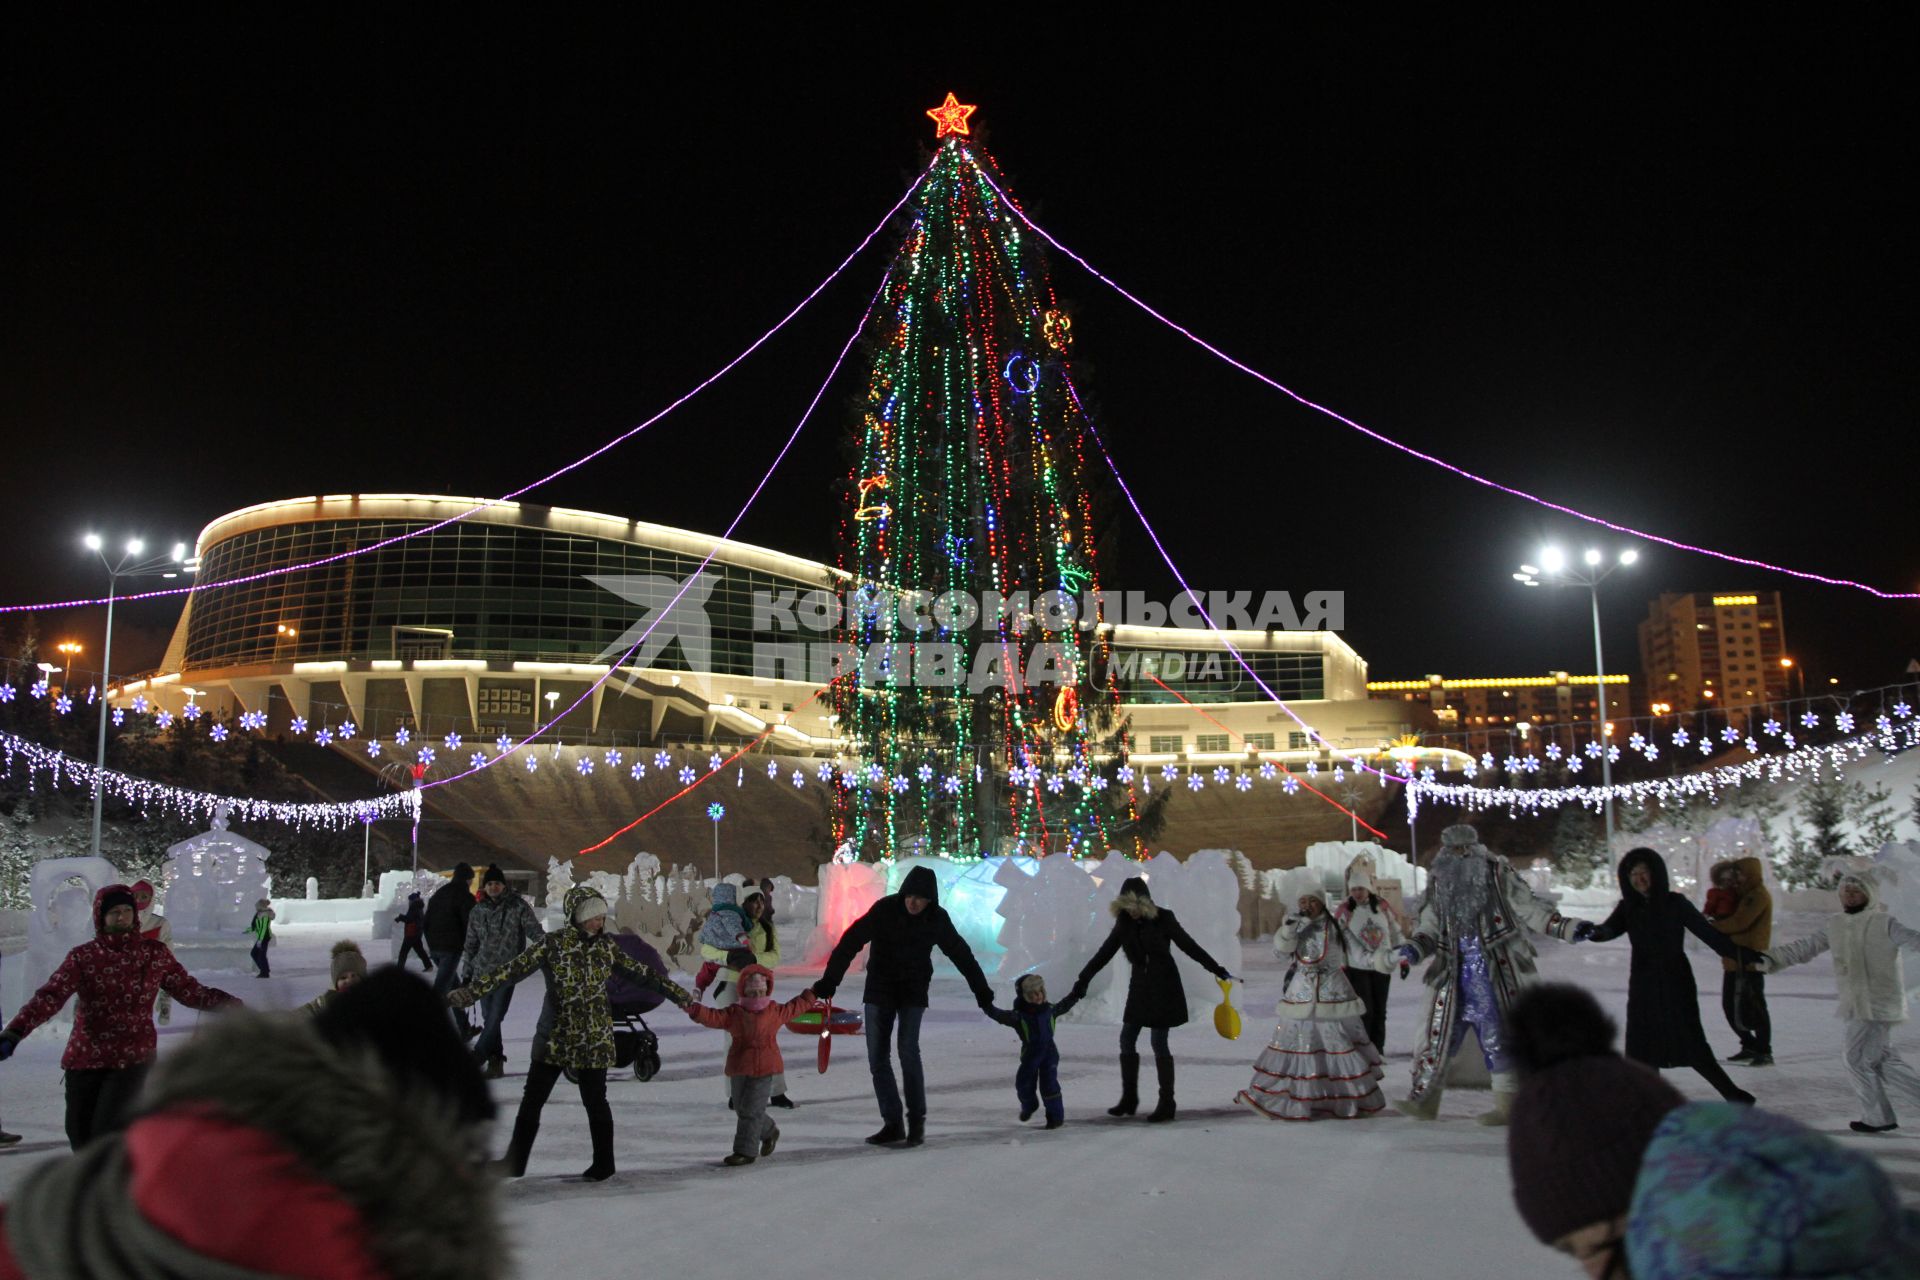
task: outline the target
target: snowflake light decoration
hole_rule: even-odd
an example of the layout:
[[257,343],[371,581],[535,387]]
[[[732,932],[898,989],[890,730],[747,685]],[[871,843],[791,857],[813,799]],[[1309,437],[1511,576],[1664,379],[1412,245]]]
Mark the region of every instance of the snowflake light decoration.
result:
[[669,768],[672,762],[671,757],[665,750],[660,750],[656,754],[653,760],[653,764],[656,769],[665,769]]
[[1273,761],[1262,761],[1259,767],[1259,776],[1264,780],[1272,780],[1278,771]]
[[595,766],[592,758],[583,755],[576,761],[576,772],[583,777],[593,774]]
[[629,771],[631,778],[637,781],[645,777],[647,772],[647,766],[645,762],[636,760]]
[[690,766],[683,766],[679,772],[678,779],[683,786],[692,784],[695,780],[697,776],[696,771]]
[[423,746],[418,749],[417,756],[417,762],[423,765],[432,766],[436,757],[436,752],[432,746]]
[[530,774],[537,771],[538,767],[537,753],[529,751],[523,757],[524,770]]
[[378,758],[382,752],[382,743],[377,739],[368,739],[365,744],[367,753],[369,757]]
[[1807,728],[1814,728],[1818,726],[1820,718],[1816,712],[1808,709],[1800,718],[1800,723]]
[[1855,726],[1855,718],[1851,712],[1843,711],[1836,714],[1834,718],[1835,728],[1842,733],[1853,733]]
[[[149,707],[149,703],[146,695],[142,694],[136,696],[132,703],[132,709],[137,714],[146,714]],[[10,694],[7,699],[10,700]]]
[[477,771],[485,767],[487,759],[483,752],[475,751],[469,757],[468,763],[471,770]]
[[36,700],[44,698],[49,691],[49,682],[43,678],[31,685],[29,691],[32,698]]
[[1229,770],[1223,766],[1218,766],[1213,771],[1213,780],[1218,785],[1226,785],[1229,780],[1231,775]]
[[116,707],[112,713],[112,722],[116,727],[123,726],[126,714],[125,709]]
[[227,726],[223,723],[213,723],[209,731],[211,739],[216,742],[225,742],[229,735]]
[[10,703],[17,697],[15,688],[12,684],[8,683],[0,684],[0,703]]
[[1692,740],[1686,728],[1682,727],[1675,730],[1671,737],[1672,744],[1683,748]]
[[1187,784],[1190,790],[1196,792],[1202,789],[1205,784],[1204,780],[1198,772],[1190,772],[1187,777]]
[[708,763],[709,772],[717,771],[722,767],[724,760],[722,756],[716,752],[710,755]]
[[1300,786],[1299,780],[1289,773],[1283,780],[1281,784],[1283,791],[1289,796],[1293,795],[1299,790]]
[[891,780],[891,789],[897,794],[905,795],[912,785],[910,779],[904,775],[896,775]]
[[1563,753],[1561,748],[1557,742],[1548,744],[1545,752],[1547,759],[1557,762],[1561,759]]
[[350,720],[339,726],[338,735],[342,740],[351,740],[355,735],[357,731],[356,725]]
[[394,734],[394,742],[396,746],[405,746],[411,739],[411,733],[405,726],[401,726]]
[[1053,794],[1059,794],[1064,791],[1066,784],[1065,778],[1061,775],[1056,773],[1047,775],[1045,784],[1048,791]]
[[55,699],[54,705],[59,714],[64,716],[72,710],[74,704],[71,698],[64,692]]
[[1234,778],[1234,785],[1236,789],[1242,792],[1249,791],[1253,784],[1253,780],[1250,774],[1240,773]]
[[[315,733],[315,743],[322,746],[329,746],[334,740],[334,735],[331,729],[323,727]],[[163,712],[162,716],[167,720],[172,719]]]
[[509,752],[514,747],[514,741],[507,735],[503,733],[495,739],[494,746],[496,754],[503,755]]
[[805,784],[805,776],[803,772],[796,768],[791,775],[791,783],[796,789],[803,788]]
[[623,754],[616,749],[609,749],[604,754],[603,763],[610,770],[617,769],[623,761]]
[[1763,724],[1763,732],[1769,736],[1779,736],[1782,730],[1782,726],[1779,721],[1771,718]]
[[1179,778],[1179,771],[1178,767],[1172,764],[1168,764],[1162,767],[1161,772],[1162,779],[1170,784]]
[[1116,771],[1116,776],[1120,783],[1130,785],[1135,779],[1135,771],[1131,765],[1122,765]]

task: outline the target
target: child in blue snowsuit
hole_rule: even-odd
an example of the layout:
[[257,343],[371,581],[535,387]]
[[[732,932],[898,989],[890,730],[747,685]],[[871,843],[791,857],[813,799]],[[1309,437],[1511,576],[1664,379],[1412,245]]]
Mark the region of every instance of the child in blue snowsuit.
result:
[[1054,1021],[1071,1010],[1078,998],[1070,994],[1056,1005],[1047,1003],[1044,979],[1037,972],[1022,975],[1015,983],[1015,1001],[1009,1012],[992,1005],[983,1010],[993,1020],[1016,1030],[1023,1041],[1015,1082],[1016,1093],[1020,1106],[1020,1122],[1028,1122],[1044,1103],[1047,1130],[1059,1128],[1064,1122],[1063,1104],[1058,1077],[1059,1053],[1054,1037]]

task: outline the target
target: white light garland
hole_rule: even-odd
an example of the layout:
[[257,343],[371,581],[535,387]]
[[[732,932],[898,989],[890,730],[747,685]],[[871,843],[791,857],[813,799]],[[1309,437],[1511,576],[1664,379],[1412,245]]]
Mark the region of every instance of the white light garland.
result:
[[1716,803],[1720,792],[1757,781],[1773,784],[1797,780],[1804,771],[1817,778],[1823,768],[1838,768],[1851,760],[1863,760],[1875,751],[1892,754],[1920,745],[1920,720],[1904,720],[1896,725],[1882,717],[1871,732],[1830,744],[1798,748],[1740,763],[1666,778],[1603,786],[1544,788],[1478,787],[1465,783],[1438,783],[1422,779],[1407,786],[1407,804],[1412,814],[1425,799],[1476,811],[1498,808],[1535,813],[1576,803],[1596,812],[1610,799],[1637,805],[1703,796]]
[[93,764],[6,732],[0,732],[0,774],[12,777],[17,767],[25,770],[30,788],[44,776],[52,787],[73,786],[92,792],[97,778],[104,793],[150,814],[156,812],[184,818],[210,817],[223,806],[238,820],[282,822],[296,826],[315,825],[338,829],[365,818],[411,817],[417,802],[416,792],[402,791],[364,800],[332,803],[301,803],[273,801],[187,789],[140,778],[111,769],[99,770]]

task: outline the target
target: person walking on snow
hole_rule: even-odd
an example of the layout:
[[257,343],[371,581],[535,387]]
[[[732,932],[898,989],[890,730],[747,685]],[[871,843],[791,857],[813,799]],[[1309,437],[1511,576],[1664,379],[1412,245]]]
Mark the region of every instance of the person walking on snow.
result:
[[[959,970],[983,1011],[992,1005],[992,992],[974,955],[937,901],[939,884],[931,868],[919,864],[908,871],[898,892],[881,898],[847,929],[831,954],[822,977],[813,986],[819,997],[830,1001],[849,965],[862,948],[871,945],[864,989],[864,1027],[870,1072],[883,1127],[865,1140],[871,1145],[923,1144],[926,1096],[918,1036],[933,974],[931,951],[937,946]],[[891,1060],[891,1042],[896,1028],[905,1095],[904,1111]]]
[[1907,1019],[1907,999],[1900,948],[1920,949],[1920,933],[1897,920],[1875,902],[1880,890],[1873,869],[1849,864],[1840,871],[1837,887],[1842,908],[1819,931],[1765,953],[1762,972],[1771,972],[1807,961],[1830,949],[1838,994],[1835,1015],[1845,1020],[1845,1062],[1864,1116],[1849,1125],[1857,1133],[1885,1133],[1899,1127],[1888,1093],[1896,1094],[1909,1107],[1920,1109],[1920,1077],[1891,1043],[1892,1028]]
[[79,1001],[61,1064],[65,1073],[66,1129],[72,1148],[77,1151],[97,1134],[116,1129],[156,1055],[157,1037],[151,1014],[157,992],[165,990],[191,1009],[210,1010],[241,1003],[225,991],[203,986],[190,976],[165,945],[136,931],[137,913],[131,889],[117,882],[99,889],[94,902],[95,939],[72,949],[54,972],[0,1034],[0,1061],[10,1057],[22,1039],[51,1017],[73,996]]
[[1478,1118],[1482,1124],[1504,1125],[1518,1084],[1505,1047],[1505,1016],[1522,989],[1536,980],[1537,968],[1529,932],[1569,940],[1576,922],[1561,916],[1552,904],[1537,896],[1506,860],[1485,848],[1472,825],[1456,824],[1442,830],[1441,849],[1430,871],[1427,890],[1409,942],[1375,961],[1380,967],[1398,963],[1403,980],[1414,963],[1430,958],[1423,980],[1427,989],[1408,1098],[1393,1105],[1416,1120],[1437,1120],[1447,1069],[1472,1027],[1492,1078],[1495,1108]]
[[423,971],[432,973],[434,966],[422,944],[422,932],[424,920],[424,904],[418,891],[408,895],[408,906],[404,914],[393,919],[402,927],[402,942],[397,963],[403,971],[409,954],[418,955],[422,962]]
[[1020,1123],[1027,1123],[1044,1105],[1047,1130],[1057,1129],[1064,1124],[1064,1107],[1058,1076],[1059,1052],[1053,1033],[1058,1018],[1066,1015],[1079,1001],[1071,992],[1056,1005],[1048,1002],[1044,978],[1036,972],[1022,975],[1015,983],[1015,1001],[1009,1011],[990,1005],[983,1010],[989,1018],[1017,1031],[1022,1042],[1015,1084]]
[[435,993],[444,996],[455,984],[460,972],[459,962],[464,950],[469,917],[476,905],[471,890],[473,871],[469,864],[461,862],[455,866],[448,882],[436,890],[428,901],[424,915],[424,938],[434,971],[433,986]]
[[788,1019],[815,1006],[816,996],[811,988],[783,1004],[772,1003],[773,974],[768,968],[754,963],[740,972],[737,998],[725,1008],[711,1008],[698,1003],[686,1004],[686,1013],[698,1025],[728,1031],[730,1039],[725,1068],[736,1126],[732,1151],[721,1163],[735,1168],[772,1154],[780,1136],[778,1128],[766,1115],[774,1082],[785,1070],[776,1037]]
[[1349,865],[1346,876],[1347,894],[1332,914],[1346,928],[1348,949],[1345,953],[1346,976],[1365,1008],[1363,1024],[1367,1036],[1378,1052],[1384,1053],[1385,1020],[1391,980],[1380,964],[1381,957],[1404,943],[1405,921],[1393,904],[1375,892],[1375,874],[1371,858],[1361,853]]
[[249,932],[255,940],[249,954],[257,969],[256,977],[265,979],[270,977],[268,950],[273,939],[272,922],[276,916],[269,899],[257,900],[255,911],[249,927]]
[[1175,1064],[1168,1042],[1168,1031],[1189,1021],[1188,1001],[1171,951],[1176,946],[1221,981],[1231,981],[1231,974],[1193,941],[1171,912],[1153,902],[1144,876],[1127,878],[1110,907],[1116,922],[1106,941],[1078,974],[1070,995],[1084,1000],[1091,982],[1115,955],[1124,951],[1130,971],[1120,1039],[1121,1100],[1107,1112],[1113,1116],[1132,1116],[1137,1111],[1140,1058],[1136,1048],[1141,1028],[1149,1028],[1160,1095],[1149,1122],[1166,1122],[1176,1118]]
[[1701,1023],[1697,988],[1684,937],[1690,933],[1726,959],[1756,959],[1710,925],[1687,897],[1669,890],[1666,864],[1654,850],[1636,847],[1624,856],[1617,870],[1622,900],[1602,924],[1582,921],[1575,926],[1575,940],[1605,942],[1626,934],[1631,944],[1625,1056],[1656,1070],[1682,1066],[1693,1068],[1728,1101],[1752,1105],[1754,1096],[1734,1085],[1709,1048]]
[[606,1075],[616,1059],[607,983],[616,968],[631,980],[660,993],[682,1007],[691,997],[677,985],[627,956],[604,931],[609,908],[601,893],[583,884],[568,891],[563,900],[564,924],[499,968],[450,993],[446,1000],[456,1009],[466,1009],[499,986],[516,984],[544,968],[555,1021],[545,1040],[536,1046],[504,1163],[508,1176],[523,1177],[539,1128],[542,1109],[562,1072],[572,1070],[587,1114],[594,1160],[581,1177],[589,1181],[603,1181],[616,1171],[613,1149],[613,1117],[606,1095]]
[[[1723,911],[1707,913],[1712,924],[1733,942],[1752,952],[1765,952],[1771,944],[1773,906],[1759,857],[1747,857],[1716,864],[1710,874],[1716,890],[1731,899]],[[1742,1047],[1727,1060],[1758,1068],[1772,1065],[1771,1022],[1764,991],[1765,975],[1750,963],[1743,964],[1723,957],[1722,1009],[1729,1025],[1739,1038]]]
[[1297,912],[1289,915],[1276,932],[1272,945],[1277,956],[1290,961],[1276,1013],[1280,1016],[1269,1045],[1255,1063],[1252,1082],[1235,1097],[1271,1120],[1311,1120],[1323,1115],[1358,1119],[1383,1110],[1381,1057],[1362,1024],[1365,1007],[1347,977],[1351,941],[1343,924],[1328,910],[1325,891],[1312,885],[1299,894]]
[[[498,865],[490,865],[482,879],[482,896],[467,918],[465,940],[458,968],[469,976],[491,973],[505,966],[524,950],[541,942],[546,935],[534,910],[519,893],[510,886]],[[473,1051],[487,1079],[503,1078],[505,1061],[502,1027],[516,988],[510,984],[502,984],[479,1001],[484,1027]]]

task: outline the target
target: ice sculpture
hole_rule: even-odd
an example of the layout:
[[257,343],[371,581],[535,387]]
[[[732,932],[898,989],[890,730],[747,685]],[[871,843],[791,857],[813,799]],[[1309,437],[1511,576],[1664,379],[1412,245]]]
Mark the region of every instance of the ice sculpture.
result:
[[166,861],[166,912],[176,939],[198,934],[238,933],[249,927],[258,899],[271,897],[271,879],[266,865],[271,852],[255,842],[228,830],[227,809],[223,806],[214,813],[211,829],[170,846]]

